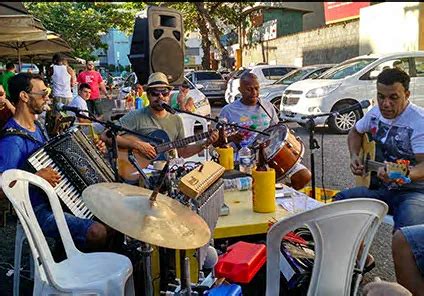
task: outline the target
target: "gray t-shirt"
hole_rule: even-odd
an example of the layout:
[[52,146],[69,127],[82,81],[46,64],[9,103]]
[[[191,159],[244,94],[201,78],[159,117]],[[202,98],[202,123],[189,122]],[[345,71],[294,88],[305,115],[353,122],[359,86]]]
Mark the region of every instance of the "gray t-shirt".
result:
[[[271,102],[261,100],[262,105],[268,113],[269,115],[258,105],[252,106],[243,104],[240,99],[236,101],[230,104],[225,106],[221,111],[219,115],[220,118],[225,118],[228,123],[235,123],[241,126],[256,130],[262,131],[270,126],[278,123],[279,121],[278,115]],[[240,131],[250,143],[257,134],[256,133],[241,129]]]
[[159,118],[152,113],[150,107],[134,110],[128,113],[119,119],[119,124],[126,128],[132,130],[137,131],[143,134],[147,134],[151,132],[156,129],[162,129],[168,134],[170,141],[173,141],[184,138],[184,131],[182,119],[177,115],[172,114],[168,113],[164,118]]

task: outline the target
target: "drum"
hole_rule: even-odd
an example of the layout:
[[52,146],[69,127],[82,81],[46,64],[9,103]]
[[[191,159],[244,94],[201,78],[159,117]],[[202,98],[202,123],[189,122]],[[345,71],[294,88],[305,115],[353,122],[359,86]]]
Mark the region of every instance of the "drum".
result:
[[259,133],[252,145],[253,149],[257,149],[261,143],[265,142],[267,145],[264,151],[267,164],[276,170],[276,181],[280,181],[290,174],[298,163],[301,161],[304,153],[304,145],[300,138],[295,136],[293,132],[287,128],[284,124],[280,123],[269,127],[263,131],[267,133],[271,136],[266,136]]

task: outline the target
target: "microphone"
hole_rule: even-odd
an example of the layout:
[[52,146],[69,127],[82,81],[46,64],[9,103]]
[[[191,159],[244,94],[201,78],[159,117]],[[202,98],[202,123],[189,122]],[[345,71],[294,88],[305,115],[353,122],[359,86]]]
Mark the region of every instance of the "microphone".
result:
[[172,114],[176,114],[176,111],[169,105],[164,102],[159,102],[160,106],[167,111]]
[[335,116],[340,115],[351,112],[356,110],[368,108],[371,104],[369,100],[364,100],[360,102],[346,108],[336,111],[331,115]]
[[56,109],[56,110],[64,112],[69,111],[76,113],[83,112],[87,112],[87,110],[80,109],[77,107],[65,105],[62,103],[58,103],[55,105]]

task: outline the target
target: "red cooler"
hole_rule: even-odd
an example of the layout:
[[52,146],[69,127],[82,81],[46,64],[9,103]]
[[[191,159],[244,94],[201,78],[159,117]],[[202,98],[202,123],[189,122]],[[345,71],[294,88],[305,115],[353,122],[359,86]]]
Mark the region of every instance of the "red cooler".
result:
[[224,277],[233,282],[246,284],[250,282],[266,261],[266,246],[263,244],[256,244],[240,241],[228,247],[227,252],[219,257],[218,263],[215,266],[216,278]]

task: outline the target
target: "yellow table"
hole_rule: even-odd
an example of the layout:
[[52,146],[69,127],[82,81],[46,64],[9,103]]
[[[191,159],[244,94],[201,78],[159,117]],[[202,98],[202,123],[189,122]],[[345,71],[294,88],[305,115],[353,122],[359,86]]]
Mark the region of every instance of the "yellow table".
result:
[[229,215],[219,217],[214,233],[214,238],[216,239],[234,237],[266,233],[269,227],[268,223],[274,218],[278,220],[291,214],[279,205],[276,206],[276,211],[272,213],[257,213],[252,211],[252,192],[250,191],[225,191],[224,196],[225,204],[230,208]]

